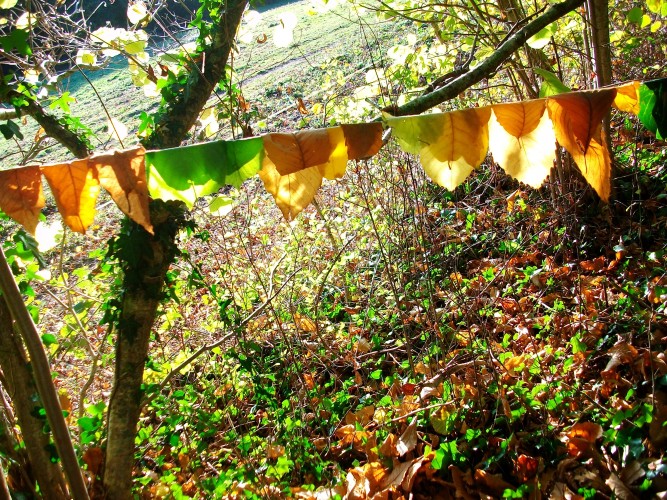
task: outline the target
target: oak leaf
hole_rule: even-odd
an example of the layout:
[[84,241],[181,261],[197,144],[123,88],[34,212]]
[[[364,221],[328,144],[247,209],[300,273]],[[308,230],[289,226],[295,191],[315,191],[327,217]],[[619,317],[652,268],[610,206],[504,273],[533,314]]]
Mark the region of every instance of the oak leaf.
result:
[[486,156],[488,148],[488,123],[491,112],[489,106],[444,113],[396,118],[391,117],[385,119],[402,148],[409,153],[419,154],[421,163],[426,173],[433,181],[452,191],[465,180],[475,167],[480,165]]
[[550,97],[547,101],[547,108],[553,124],[557,142],[570,153],[577,164],[584,177],[595,190],[603,201],[608,201],[610,190],[610,177],[611,173],[610,156],[602,130],[602,122],[616,96],[616,90],[612,88],[593,91],[577,92]]
[[84,233],[93,221],[95,214],[95,206],[100,190],[100,184],[95,169],[91,168],[88,157],[87,159],[76,160],[69,163],[45,166],[41,167],[42,173],[46,177],[59,210],[67,226],[75,232]]
[[0,209],[20,224],[25,227],[27,231],[34,235],[38,222],[39,214],[45,203],[41,181],[41,172],[39,166],[28,166],[0,171],[0,185],[4,187],[0,192]]
[[493,156],[494,160],[504,169],[506,173],[519,181],[529,185],[534,188],[539,188],[547,178],[555,160],[556,142],[552,124],[546,112],[546,100],[540,99],[530,101],[502,104],[492,106],[493,113],[489,123],[489,151]]
[[153,229],[150,219],[148,204],[148,195],[144,157],[145,152],[143,148],[137,148],[91,156],[90,161],[96,170],[100,185],[108,192],[121,211],[153,235]]

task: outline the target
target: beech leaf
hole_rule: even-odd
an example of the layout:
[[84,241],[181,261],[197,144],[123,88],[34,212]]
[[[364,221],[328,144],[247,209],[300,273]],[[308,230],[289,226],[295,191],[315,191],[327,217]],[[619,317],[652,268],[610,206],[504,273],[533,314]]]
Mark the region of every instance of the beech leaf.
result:
[[496,105],[492,106],[493,114],[489,124],[489,151],[493,156],[494,160],[503,168],[508,175],[534,188],[539,188],[548,176],[555,160],[556,140],[553,130],[552,123],[545,112],[546,106],[546,100],[538,100]]
[[41,172],[39,166],[28,166],[0,171],[0,184],[2,188],[0,192],[0,209],[24,227],[29,232],[34,236],[41,208],[45,205],[41,181]]
[[323,177],[321,166],[314,166],[286,175],[280,175],[276,167],[267,156],[264,160],[263,166],[259,173],[266,189],[274,198],[285,219],[292,220],[311,202],[321,185]]
[[327,163],[331,152],[331,147],[329,139],[329,133],[327,129],[313,129],[291,133],[271,133],[263,136],[264,146],[267,156],[275,166],[280,175],[287,175],[307,168]]
[[433,181],[452,191],[465,180],[475,167],[480,165],[486,156],[488,148],[488,122],[492,111],[488,106],[444,113],[386,119],[386,124],[390,126],[401,147],[408,153],[418,153],[424,170]]
[[636,81],[633,81],[626,84],[616,87],[617,93],[613,104],[618,110],[638,115],[640,110],[639,99],[639,92],[640,82]]
[[550,97],[547,101],[547,108],[554,127],[556,139],[572,156],[586,180],[595,190],[603,201],[608,201],[610,190],[610,157],[605,140],[602,133],[602,122],[616,96],[616,90],[611,88],[601,90],[571,93]]
[[153,229],[150,219],[148,203],[148,195],[144,157],[145,152],[142,147],[92,156],[90,160],[97,172],[97,176],[102,187],[108,192],[121,211],[153,235]]
[[95,214],[95,206],[100,189],[100,185],[95,169],[90,167],[88,158],[67,163],[40,167],[43,174],[47,179],[58,208],[66,224],[72,231],[84,233],[93,221]]
[[191,208],[198,197],[214,193],[225,185],[240,186],[242,182],[256,174],[261,167],[263,149],[261,137],[232,141],[216,141],[177,148],[146,152],[145,157],[148,179],[148,188],[151,196],[165,200],[182,200]]
[[345,142],[347,149],[348,160],[360,160],[371,157],[378,153],[383,144],[382,139],[383,130],[381,122],[370,122],[372,123],[344,124],[341,125],[345,138]]

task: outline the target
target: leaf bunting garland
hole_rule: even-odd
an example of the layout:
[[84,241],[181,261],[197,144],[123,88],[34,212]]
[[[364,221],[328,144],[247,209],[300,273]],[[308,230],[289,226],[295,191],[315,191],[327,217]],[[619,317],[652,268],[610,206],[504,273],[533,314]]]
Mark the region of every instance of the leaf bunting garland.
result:
[[[181,200],[191,207],[198,197],[213,193],[226,184],[237,186],[257,173],[286,218],[294,218],[312,201],[324,178],[337,179],[344,175],[348,161],[370,158],[382,147],[382,124],[374,122],[278,134],[233,141],[218,141],[164,150],[146,152],[141,148],[99,154],[62,164],[22,167],[0,171],[0,209],[34,234],[44,202],[41,174],[46,178],[66,224],[74,231],[85,232],[93,220],[100,187],[108,191],[121,210],[151,233],[147,197]],[[595,91],[580,91],[554,95],[541,99],[417,116],[395,117],[385,116],[385,122],[406,152],[419,155],[426,174],[439,184],[453,191],[491,153],[494,159],[509,175],[535,188],[544,182],[553,166],[557,142],[571,154],[586,179],[603,200],[608,200],[610,189],[610,157],[600,124],[612,105],[621,111],[637,114],[644,125],[661,139],[667,138],[667,78],[643,83],[634,82]]]
[[148,177],[148,188],[152,197],[167,200],[182,200],[190,209],[198,197],[214,193],[225,185],[240,186],[242,182],[256,174],[260,170],[263,151],[262,139],[259,137],[234,141],[216,141],[182,147],[146,152],[145,158]]

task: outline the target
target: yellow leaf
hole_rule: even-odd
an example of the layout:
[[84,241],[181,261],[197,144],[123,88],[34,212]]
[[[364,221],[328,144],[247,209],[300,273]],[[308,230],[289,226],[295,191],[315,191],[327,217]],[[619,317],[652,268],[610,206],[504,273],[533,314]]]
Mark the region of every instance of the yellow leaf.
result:
[[602,131],[602,120],[607,113],[616,95],[616,90],[612,88],[593,91],[576,92],[554,96],[547,99],[547,108],[554,127],[556,139],[572,156],[586,180],[595,190],[603,201],[608,201],[610,190],[610,157]]
[[128,5],[127,13],[128,21],[133,25],[137,24],[144,20],[148,15],[147,7],[144,2],[138,1],[139,2],[132,3]]
[[626,84],[616,87],[617,93],[613,103],[614,107],[621,111],[631,113],[638,115],[640,107],[639,104],[639,94],[640,81],[633,81]]
[[146,175],[144,159],[144,149],[142,147],[93,156],[89,159],[96,170],[97,176],[102,187],[107,190],[121,211],[153,235],[153,228],[151,224],[148,205],[148,192],[146,182]]
[[0,209],[23,226],[29,233],[34,234],[38,221],[39,214],[45,203],[42,189],[40,168],[36,166],[28,166],[19,168],[0,171],[0,184],[2,188],[0,192]]
[[348,153],[343,127],[333,127],[327,129],[328,142],[328,146],[324,145],[323,149],[329,148],[331,152],[327,161],[320,166],[320,170],[323,176],[328,179],[335,179],[343,177],[346,170],[348,158]]
[[545,112],[546,103],[544,99],[496,105],[492,106],[493,114],[489,123],[489,151],[493,156],[494,160],[503,168],[508,175],[534,188],[539,188],[550,173],[555,158],[556,142],[552,123]]
[[95,169],[90,168],[88,158],[63,164],[43,166],[42,171],[50,186],[58,208],[65,222],[73,231],[83,233],[93,221],[95,213],[95,205],[100,189]]
[[311,202],[322,183],[323,175],[320,166],[314,166],[286,175],[281,175],[271,160],[265,155],[262,168],[258,175],[262,180],[267,191],[273,196],[285,219],[292,220]]
[[289,133],[275,133],[263,135],[264,146],[266,154],[280,175],[287,175],[307,168],[327,163],[331,150],[328,129],[314,129]]
[[436,183],[450,190],[454,190],[485,158],[488,148],[488,123],[491,111],[489,107],[483,107],[444,113],[437,113],[426,115],[397,118],[388,118],[387,122],[402,148],[409,153],[418,153],[423,167],[428,176]]
[[8,9],[12,8],[17,4],[18,0],[0,0],[0,9]]

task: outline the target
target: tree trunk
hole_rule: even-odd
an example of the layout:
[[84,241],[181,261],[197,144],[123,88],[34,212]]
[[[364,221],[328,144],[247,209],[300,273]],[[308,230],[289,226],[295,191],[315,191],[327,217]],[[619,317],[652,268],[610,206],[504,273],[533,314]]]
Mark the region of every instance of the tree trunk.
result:
[[[124,222],[130,230],[115,241],[123,246],[117,254],[124,270],[123,295],[114,328],[117,333],[114,386],[109,404],[107,445],[103,482],[108,498],[122,500],[131,498],[134,443],[141,409],[143,370],[148,353],[149,341],[167,271],[177,252],[176,239],[178,231],[185,224],[183,204],[151,202],[151,218],[155,231],[154,237],[129,219]],[[194,68],[189,77],[188,92],[183,92],[170,105],[168,113],[157,119],[155,131],[143,145],[148,148],[165,148],[178,146],[185,138],[217,84],[224,76],[233,41],[248,0],[229,0],[213,35],[213,39],[202,60],[206,62],[202,68]],[[137,259],[137,253],[143,254]]]
[[53,451],[53,446],[50,441],[50,434],[44,431],[46,420],[44,416],[39,417],[43,409],[33,378],[30,364],[27,360],[21,341],[12,327],[13,321],[4,297],[0,297],[0,366],[4,374],[3,383],[12,400],[25,445],[30,465],[29,469],[37,482],[44,498],[53,499],[67,499],[66,489],[62,472],[57,463],[51,462],[51,455]]

